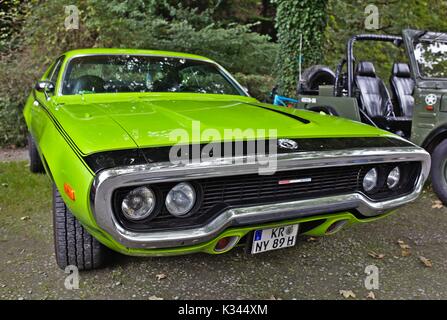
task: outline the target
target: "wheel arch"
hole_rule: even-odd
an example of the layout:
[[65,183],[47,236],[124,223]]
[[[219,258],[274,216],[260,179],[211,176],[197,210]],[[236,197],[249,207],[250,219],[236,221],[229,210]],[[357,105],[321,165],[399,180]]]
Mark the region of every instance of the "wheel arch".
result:
[[431,154],[434,150],[438,144],[447,139],[447,124],[446,124],[439,127],[434,130],[426,137],[421,146],[423,148],[428,152]]
[[53,183],[54,183],[54,179],[50,168],[45,157],[42,152],[40,147],[38,143],[31,132],[29,131],[30,138],[33,139],[33,142],[36,148],[38,154],[41,160],[44,170],[44,171]]

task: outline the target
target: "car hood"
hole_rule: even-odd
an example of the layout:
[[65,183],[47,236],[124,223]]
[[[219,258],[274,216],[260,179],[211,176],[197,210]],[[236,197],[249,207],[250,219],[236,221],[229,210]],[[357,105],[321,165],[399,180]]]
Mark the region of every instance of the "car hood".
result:
[[235,96],[207,95],[194,94],[190,95],[175,94],[175,98],[162,95],[151,97],[146,96],[124,97],[96,94],[83,97],[82,102],[78,99],[60,100],[55,112],[56,117],[67,134],[83,154],[89,154],[101,151],[175,145],[181,138],[193,143],[205,143],[211,140],[248,140],[273,137],[304,138],[377,136],[390,134],[363,124],[335,117],[260,103],[252,98]]

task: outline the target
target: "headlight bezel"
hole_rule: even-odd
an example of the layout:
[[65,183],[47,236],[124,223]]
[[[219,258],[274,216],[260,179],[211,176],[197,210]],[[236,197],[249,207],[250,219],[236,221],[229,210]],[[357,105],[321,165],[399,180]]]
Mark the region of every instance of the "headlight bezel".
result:
[[[144,230],[154,222],[153,228],[157,229],[157,226],[164,220],[160,220],[159,217],[171,217],[172,222],[186,218],[193,219],[199,221],[202,219],[202,215],[197,215],[201,208],[203,201],[203,188],[201,184],[195,181],[177,181],[173,182],[137,185],[126,187],[116,189],[113,194],[113,209],[115,218],[124,228],[134,231],[140,231]],[[121,204],[124,198],[129,192],[139,187],[148,187],[152,189],[157,199],[156,206],[151,215],[147,218],[139,221],[127,219],[121,209]],[[176,217],[176,216],[170,214],[165,205],[165,200],[168,193],[173,187],[182,182],[187,182],[194,187],[196,194],[196,200],[194,206],[188,213],[183,216]]]
[[[411,192],[420,177],[421,170],[422,168],[420,163],[415,161],[410,162],[408,161],[402,161],[404,162],[377,163],[366,166],[363,167],[359,173],[357,180],[360,188],[360,192],[369,199],[373,201],[380,201],[389,200],[400,196],[404,196]],[[371,191],[367,192],[363,186],[363,180],[368,171],[376,167],[379,176],[377,186]],[[387,183],[389,174],[397,167],[399,167],[400,173],[400,180],[394,188],[390,189]]]

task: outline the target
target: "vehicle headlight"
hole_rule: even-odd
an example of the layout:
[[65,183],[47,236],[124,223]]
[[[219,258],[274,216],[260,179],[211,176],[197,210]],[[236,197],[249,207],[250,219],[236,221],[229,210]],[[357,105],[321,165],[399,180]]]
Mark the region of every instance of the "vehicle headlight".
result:
[[194,187],[188,183],[183,182],[176,185],[171,189],[167,195],[165,203],[167,210],[173,215],[178,217],[183,216],[190,212],[194,205],[196,200],[196,193]]
[[374,169],[369,170],[365,176],[363,180],[363,188],[366,192],[370,192],[371,191],[377,186],[378,178],[378,171],[376,168],[372,168]]
[[122,202],[121,208],[124,215],[127,219],[136,221],[138,220],[142,220],[150,216],[150,215],[154,210],[156,203],[156,197],[154,193],[150,188],[146,187],[138,187],[128,193],[125,197]]
[[400,181],[401,174],[400,172],[400,168],[398,167],[396,167],[392,170],[391,170],[387,178],[387,185],[389,189],[393,189],[396,188]]

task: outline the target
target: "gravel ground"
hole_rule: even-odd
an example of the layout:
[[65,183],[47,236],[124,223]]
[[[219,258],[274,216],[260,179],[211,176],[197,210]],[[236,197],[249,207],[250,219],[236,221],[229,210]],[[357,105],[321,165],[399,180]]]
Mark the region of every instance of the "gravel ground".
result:
[[[67,290],[64,285],[66,274],[57,268],[54,257],[51,222],[50,183],[44,175],[29,175],[26,162],[0,163],[0,201],[0,299],[173,299],[345,299],[339,290],[352,291],[356,299],[365,299],[370,290],[365,289],[365,268],[370,265],[378,266],[379,273],[379,289],[373,291],[375,299],[447,299],[447,209],[438,204],[434,195],[428,188],[416,202],[399,210],[388,218],[369,224],[353,226],[329,237],[317,239],[301,238],[295,247],[253,256],[245,254],[243,248],[238,248],[227,254],[216,256],[202,254],[162,258],[137,258],[114,255],[109,266],[103,270],[80,273],[80,285],[78,290]],[[425,266],[420,256],[431,260],[432,267]],[[26,194],[28,189],[33,199],[24,199],[20,194]]]
[[28,159],[28,153],[27,149],[23,149],[22,148],[18,149],[0,149],[0,162],[19,161]]

